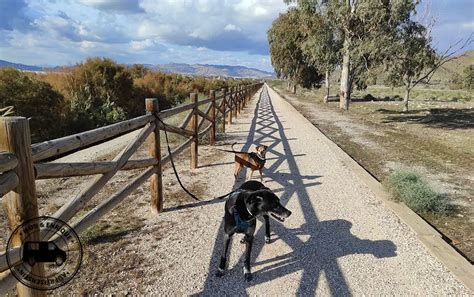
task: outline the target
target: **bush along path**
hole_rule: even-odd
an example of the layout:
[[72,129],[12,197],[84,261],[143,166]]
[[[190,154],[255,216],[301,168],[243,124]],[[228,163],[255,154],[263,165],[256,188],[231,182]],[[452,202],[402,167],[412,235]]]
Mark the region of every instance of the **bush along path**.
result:
[[[258,222],[252,253],[253,281],[246,282],[243,275],[244,245],[240,243],[241,236],[236,235],[229,251],[228,269],[223,277],[215,276],[223,247],[222,236],[224,205],[222,201],[211,200],[196,202],[186,198],[176,184],[169,168],[165,171],[164,182],[166,186],[165,211],[158,216],[150,215],[147,203],[136,203],[149,195],[141,188],[109,217],[135,223],[133,229],[119,231],[120,236],[110,236],[87,243],[84,250],[95,251],[86,257],[88,262],[73,281],[59,290],[59,294],[73,291],[85,293],[99,293],[181,295],[310,295],[353,295],[370,294],[424,295],[469,294],[473,293],[438,261],[417,238],[415,233],[384,205],[354,172],[346,166],[322,133],[272,90],[265,86],[231,125],[226,125],[226,134],[221,136],[217,146],[227,149],[234,141],[244,150],[253,150],[256,144],[266,144],[269,148],[263,182],[280,197],[282,203],[294,213],[283,223],[271,219],[272,243],[265,244],[263,223]],[[235,181],[233,174],[233,155],[203,146],[199,153],[201,167],[190,171],[188,162],[178,159],[176,164],[184,183],[200,197],[215,197],[240,185],[244,180]],[[175,207],[180,198],[183,205]]]

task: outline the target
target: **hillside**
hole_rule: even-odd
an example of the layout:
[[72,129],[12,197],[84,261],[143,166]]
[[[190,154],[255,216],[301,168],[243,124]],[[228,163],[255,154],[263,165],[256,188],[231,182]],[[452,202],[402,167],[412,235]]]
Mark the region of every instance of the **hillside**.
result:
[[[273,77],[275,73],[260,70],[243,66],[219,65],[198,64],[172,63],[167,64],[160,64],[156,65],[150,64],[144,64],[144,66],[150,69],[161,71],[167,73],[176,73],[193,75],[212,76],[243,78],[266,78]],[[21,70],[30,71],[37,71],[54,70],[62,67],[47,68],[36,66],[25,65],[2,60],[0,60],[0,68],[11,67]]]
[[0,60],[0,68],[2,68],[11,67],[19,70],[34,71],[42,71],[44,67],[26,65],[24,64],[15,63],[3,60]]
[[264,71],[258,69],[241,66],[221,65],[195,64],[171,63],[169,64],[164,64],[155,66],[152,68],[168,73],[178,73],[194,75],[211,76],[236,77],[234,78],[256,78],[273,77],[274,75],[273,73]]
[[452,79],[454,74],[456,73],[462,77],[463,76],[463,72],[466,67],[470,65],[474,65],[474,50],[470,50],[465,52],[457,57],[456,59],[450,61],[445,64],[435,73],[433,77],[433,81],[440,80],[442,84],[448,83]]
[[[452,80],[454,79],[456,74],[461,78],[464,76],[463,72],[466,67],[470,65],[474,65],[474,50],[470,50],[458,55],[456,58],[445,63],[443,66],[436,70],[431,80],[429,85],[422,85],[423,88],[447,88]],[[376,85],[384,85],[385,79],[388,73],[382,68],[384,67],[380,67],[374,71],[377,77],[376,81]],[[332,75],[332,81],[338,81],[341,72],[337,69]]]

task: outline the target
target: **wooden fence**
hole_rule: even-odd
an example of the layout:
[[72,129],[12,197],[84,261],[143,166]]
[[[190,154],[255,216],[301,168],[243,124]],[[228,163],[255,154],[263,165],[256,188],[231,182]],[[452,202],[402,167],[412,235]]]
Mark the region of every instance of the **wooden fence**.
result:
[[[170,156],[162,154],[160,146],[160,129],[189,138],[172,151],[173,158],[190,146],[191,169],[198,167],[198,153],[199,137],[208,132],[210,144],[214,145],[218,123],[224,133],[226,123],[232,124],[232,118],[237,116],[262,84],[258,83],[223,90],[218,97],[213,89],[207,98],[198,102],[198,93],[190,93],[191,103],[171,109],[160,111],[157,98],[145,99],[146,115],[96,129],[32,145],[30,135],[28,120],[22,117],[0,117],[0,195],[11,231],[26,221],[39,216],[36,192],[35,180],[63,177],[99,175],[75,197],[66,203],[51,216],[66,222],[70,221],[119,170],[144,169],[142,173],[114,194],[100,203],[84,215],[70,224],[79,235],[114,207],[144,182],[150,179],[151,207],[153,212],[158,213],[163,210],[162,166],[170,160]],[[46,161],[59,156],[63,156],[97,143],[110,140],[124,134],[141,128],[137,136],[111,161],[78,162],[74,163],[52,163]],[[19,283],[10,273],[6,258],[6,251],[0,254],[0,296],[9,291],[16,283],[19,296],[45,296],[44,292],[31,289]],[[148,137],[149,157],[141,160],[128,160],[132,155]],[[21,264],[19,251],[23,238],[12,238],[15,247],[11,251],[10,263]],[[176,126],[161,123],[167,118],[189,110],[180,125]],[[39,229],[37,237],[48,239],[53,235]],[[37,275],[44,273],[42,265],[36,264],[33,272]],[[203,125],[206,120],[210,124],[202,130]],[[198,107],[208,105],[204,112]]]

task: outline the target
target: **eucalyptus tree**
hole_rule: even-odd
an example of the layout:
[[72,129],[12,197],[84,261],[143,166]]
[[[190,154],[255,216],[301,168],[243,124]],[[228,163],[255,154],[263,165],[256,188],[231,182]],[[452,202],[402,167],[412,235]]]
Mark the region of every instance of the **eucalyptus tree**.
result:
[[302,45],[305,39],[305,35],[301,27],[301,19],[302,15],[300,10],[296,8],[290,8],[286,13],[282,14],[273,22],[271,27],[267,33],[270,49],[271,62],[278,77],[287,79],[293,83],[293,91],[296,92],[296,85],[298,84],[304,87],[311,87],[317,85],[321,79],[320,73],[316,66],[309,62],[302,49]]
[[386,59],[387,48],[391,46],[390,42],[399,25],[409,20],[411,14],[414,10],[419,1],[415,0],[284,0],[285,4],[296,3],[298,7],[310,13],[318,13],[328,19],[333,26],[334,33],[342,40],[341,57],[342,55],[340,86],[340,108],[348,110],[352,88],[354,83],[360,87],[366,86],[363,78]]
[[428,82],[440,62],[435,50],[430,46],[431,38],[427,30],[424,26],[416,22],[410,22],[399,30],[398,35],[393,45],[388,65],[389,73],[386,80],[391,86],[404,86],[405,92],[403,104],[403,111],[408,111],[410,93],[413,88],[421,82]]
[[457,58],[454,55],[473,42],[473,33],[466,39],[461,39],[457,42],[451,45],[443,52],[437,53],[433,47],[430,27],[427,27],[415,21],[409,21],[404,24],[398,29],[387,58],[386,62],[388,67],[389,73],[386,80],[391,86],[403,86],[405,90],[403,105],[403,111],[408,111],[409,107],[409,100],[411,92],[419,83],[428,84],[436,71],[438,69],[447,62]]
[[323,101],[327,104],[327,100],[330,94],[330,74],[334,71],[340,60],[342,43],[335,32],[333,24],[319,12],[315,11],[310,13],[304,12],[303,25],[302,25],[305,36],[305,40],[302,45],[302,49],[308,60],[311,64],[315,65],[325,73],[325,82],[326,94]]

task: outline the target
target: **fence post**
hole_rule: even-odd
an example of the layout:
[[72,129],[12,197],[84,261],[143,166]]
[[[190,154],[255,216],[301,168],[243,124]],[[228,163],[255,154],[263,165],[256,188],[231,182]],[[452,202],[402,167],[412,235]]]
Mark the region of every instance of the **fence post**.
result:
[[211,108],[211,115],[210,115],[212,120],[211,125],[211,127],[209,131],[210,144],[213,145],[215,144],[216,130],[216,101],[215,90],[210,90]]
[[241,113],[244,108],[244,86],[240,86],[239,94],[240,104],[240,111]]
[[[3,197],[3,204],[5,212],[8,218],[10,228],[12,232],[20,225],[26,221],[38,217],[39,215],[36,193],[34,169],[32,160],[30,130],[28,120],[23,117],[0,117],[0,151],[5,151],[13,153],[19,161],[15,171],[19,178],[19,182],[18,186]],[[18,283],[16,287],[19,296],[46,296],[46,292],[33,289]],[[45,273],[43,264],[38,263],[32,267],[31,273],[43,277]],[[13,246],[21,246],[24,240],[24,234],[18,233],[12,239]],[[28,233],[28,240],[33,241],[40,241],[40,231]]]
[[244,101],[244,108],[247,104],[247,99],[248,95],[247,97],[248,91],[248,86],[246,86],[248,85],[244,86],[244,91],[243,89],[244,94],[243,97],[244,95],[243,103]]
[[234,106],[233,113],[234,113],[233,115],[236,119],[237,117],[238,103],[237,98],[238,100],[237,91],[237,87],[233,87],[233,95],[232,97],[234,102],[233,103],[233,108]]
[[230,108],[228,116],[228,123],[231,124],[232,124],[233,105],[233,100],[232,98],[233,94],[232,96],[233,89],[234,88],[230,87],[229,100],[229,108]]
[[222,120],[221,124],[222,132],[225,133],[225,127],[226,117],[226,113],[225,111],[227,107],[226,102],[226,96],[227,90],[226,88],[222,88],[223,96],[223,103],[220,104],[223,106],[223,111],[221,111],[222,115]]
[[191,147],[190,158],[191,156],[190,165],[191,169],[196,169],[198,166],[198,113],[197,115],[196,111],[198,108],[198,94],[196,93],[191,93],[190,96],[191,102],[194,103],[194,107],[192,112],[194,113],[191,120],[191,131],[193,131],[194,132],[193,139],[191,143]]
[[240,98],[241,100],[240,96],[241,92],[240,91],[241,86],[239,86],[241,85],[237,86],[237,99],[238,105],[237,103],[238,108],[237,109],[237,113],[240,114],[241,110],[241,102]]
[[[156,118],[155,122],[156,126],[154,131],[150,134],[149,139],[149,153],[152,157],[157,159],[158,163],[154,166],[156,170],[150,178],[151,206],[152,212],[157,213],[162,212],[163,208],[163,197],[162,176],[161,155],[160,134],[160,130],[161,124]],[[157,98],[145,98],[145,105],[147,114],[154,114],[156,115],[159,111],[159,104]]]

